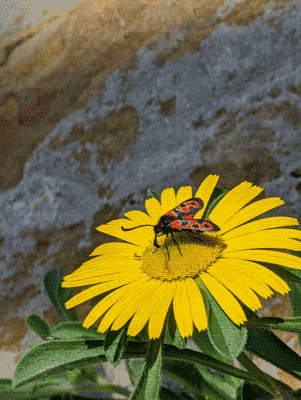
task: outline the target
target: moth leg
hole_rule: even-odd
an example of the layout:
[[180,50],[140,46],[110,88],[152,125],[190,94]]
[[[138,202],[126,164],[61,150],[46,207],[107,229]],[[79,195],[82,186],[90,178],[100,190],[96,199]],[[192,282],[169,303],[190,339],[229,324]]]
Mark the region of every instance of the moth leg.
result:
[[160,247],[157,242],[157,235],[155,235],[154,243],[153,243],[156,248],[158,249]]
[[156,250],[152,253],[155,253],[158,249],[158,248],[162,247],[158,245],[157,240],[157,235],[155,235],[154,243],[153,244],[156,248]]

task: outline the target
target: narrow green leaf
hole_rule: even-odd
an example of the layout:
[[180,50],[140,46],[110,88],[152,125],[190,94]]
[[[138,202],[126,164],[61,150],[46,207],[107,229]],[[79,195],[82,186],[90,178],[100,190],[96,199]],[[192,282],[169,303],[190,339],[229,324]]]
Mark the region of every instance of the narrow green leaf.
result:
[[[21,388],[13,388],[11,380],[6,380],[11,382],[2,382],[5,381],[4,379],[0,379],[0,399],[7,400],[13,400],[46,399],[54,398],[55,395],[58,398],[63,398],[62,395],[66,396],[74,389],[68,383],[65,378],[60,377],[56,378],[47,379],[31,383]],[[81,397],[82,400],[88,399],[85,397]],[[82,389],[78,387],[78,391],[81,391]],[[77,400],[79,398],[76,396]]]
[[83,365],[92,364],[103,361],[106,361],[103,348],[103,340],[54,340],[49,342],[45,342],[37,345],[32,348],[26,353],[22,357],[17,365],[14,375],[13,384],[15,388],[38,379],[47,377],[55,373],[59,373],[63,372],[67,369],[79,368]]
[[147,192],[147,198],[150,199],[154,197],[155,198],[160,202],[160,196],[157,192],[152,189],[148,189]]
[[148,348],[143,370],[143,371],[130,397],[130,400],[155,400],[159,399],[159,394],[161,383],[162,354],[162,342],[161,338],[159,339],[151,340],[148,345]]
[[215,188],[209,200],[206,208],[204,214],[204,219],[210,218],[210,214],[215,207],[219,202],[226,194],[228,191],[225,189],[219,188]]
[[298,379],[301,380],[301,357],[296,353],[292,349],[279,339],[276,335],[271,332],[265,330],[253,329],[248,330],[248,336],[246,348],[248,350],[281,369]]
[[115,367],[118,365],[122,357],[123,352],[127,342],[127,337],[126,333],[127,329],[127,326],[124,327],[117,331],[109,331],[106,336],[104,345],[105,353],[107,360]]
[[[172,379],[186,389],[198,399],[223,400],[235,400],[235,392],[232,387],[226,385],[223,379],[223,374],[221,377],[218,371],[213,371],[204,366],[178,360],[176,361],[164,358],[163,365],[163,374]],[[218,387],[220,383],[222,386]]]
[[287,400],[293,400],[293,399],[287,390],[289,387],[277,380],[272,377],[268,374],[264,372],[254,364],[248,356],[245,351],[239,355],[237,359],[241,365],[245,368],[256,383],[258,385],[280,399]]
[[92,298],[89,302],[89,303],[91,307],[92,308],[93,308],[104,298],[108,295],[111,291],[103,293],[102,293]]
[[149,339],[148,328],[148,324],[146,324],[143,328],[139,333],[139,334],[132,338],[130,339],[132,340],[141,342],[149,342],[150,338]]
[[258,319],[252,319],[245,322],[245,326],[250,329],[255,328],[266,329],[270,330],[271,329],[275,329],[284,331],[295,332],[301,334],[301,317],[286,318],[272,317],[262,317]]
[[48,340],[47,339],[50,335],[50,327],[39,315],[35,314],[33,314],[26,318],[26,325],[44,340]]
[[65,304],[72,296],[72,290],[69,288],[61,288],[62,275],[62,271],[60,266],[55,269],[51,270],[45,275],[44,279],[44,283],[45,289],[53,305],[59,314],[62,321],[73,320],[78,320],[77,315],[75,309],[66,310]]
[[50,336],[55,339],[88,339],[105,340],[105,334],[99,333],[96,326],[92,326],[87,329],[82,326],[82,322],[78,321],[64,321],[55,326],[50,328]]
[[[293,313],[295,317],[301,317],[301,305],[300,306],[301,300],[301,288],[300,290],[301,285],[297,283],[293,282],[288,282],[289,288],[290,286],[289,296],[292,309]],[[301,344],[301,324],[298,324],[298,328],[294,331],[298,333],[298,337],[299,345]],[[301,278],[301,271],[298,270],[298,276],[300,276]],[[301,322],[301,318],[299,319]]]
[[187,338],[184,338],[181,336],[177,326],[173,311],[171,306],[170,306],[168,311],[166,320],[167,322],[167,327],[165,330],[165,336],[164,341],[166,344],[175,345],[176,347],[184,349],[187,345]]
[[[160,399],[165,400],[194,400],[194,398],[187,395],[187,393],[184,393],[182,396],[182,393],[178,394],[174,392],[171,388],[161,387],[159,397],[160,395]],[[201,399],[200,397],[199,400],[206,400],[205,398]]]

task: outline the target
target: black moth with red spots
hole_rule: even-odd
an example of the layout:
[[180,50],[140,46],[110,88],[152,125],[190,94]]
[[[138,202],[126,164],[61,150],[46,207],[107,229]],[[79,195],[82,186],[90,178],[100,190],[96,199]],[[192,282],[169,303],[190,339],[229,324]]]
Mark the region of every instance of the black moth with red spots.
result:
[[169,254],[167,244],[167,240],[168,234],[171,234],[173,241],[177,246],[181,255],[181,250],[173,235],[174,232],[185,230],[188,235],[195,237],[192,233],[212,232],[216,232],[220,230],[218,226],[212,222],[200,219],[194,219],[194,215],[203,208],[204,202],[199,198],[190,198],[177,206],[163,215],[155,226],[151,225],[142,225],[132,228],[128,228],[120,227],[124,231],[129,231],[140,227],[149,226],[153,226],[155,235],[154,241],[155,251],[160,247],[157,242],[157,236],[165,234],[166,235],[165,244],[169,259]]

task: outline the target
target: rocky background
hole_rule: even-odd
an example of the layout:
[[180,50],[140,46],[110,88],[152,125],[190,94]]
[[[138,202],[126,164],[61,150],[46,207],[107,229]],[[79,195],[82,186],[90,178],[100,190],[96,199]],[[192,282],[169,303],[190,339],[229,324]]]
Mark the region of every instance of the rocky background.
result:
[[[96,226],[119,217],[130,209],[144,209],[146,190],[150,187],[159,192],[166,187],[191,184],[195,189],[209,173],[220,174],[219,186],[230,189],[246,179],[265,188],[264,195],[281,197],[286,204],[268,215],[285,215],[300,218],[301,170],[301,18],[300,1],[245,0],[241,2],[182,0],[127,0],[103,1],[89,0],[58,14],[45,12],[40,22],[26,28],[18,23],[0,36],[0,216],[1,220],[0,253],[1,280],[0,285],[0,377],[12,377],[18,359],[32,345],[41,341],[25,325],[25,317],[35,312],[52,324],[60,321],[43,288],[44,273],[60,265],[66,275],[86,261],[94,248],[112,239],[95,230]],[[275,296],[264,303],[259,315],[292,316],[288,297]],[[260,367],[295,388],[301,387],[300,382],[261,362]],[[107,367],[107,377],[126,386],[130,384],[122,365],[115,370]],[[282,339],[301,355],[295,334],[281,334]],[[84,319],[89,309],[89,303],[77,307],[79,318]]]

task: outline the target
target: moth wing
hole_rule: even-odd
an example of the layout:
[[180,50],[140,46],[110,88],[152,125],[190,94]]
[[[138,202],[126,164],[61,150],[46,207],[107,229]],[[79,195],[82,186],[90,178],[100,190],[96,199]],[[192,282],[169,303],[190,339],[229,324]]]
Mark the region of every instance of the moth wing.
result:
[[196,232],[215,232],[220,231],[220,229],[217,225],[212,222],[206,220],[196,219],[190,219],[180,218],[170,222],[167,226],[170,229],[184,230],[188,230]]
[[189,221],[193,224],[193,227],[191,229],[198,231],[198,230],[208,232],[215,232],[220,231],[220,228],[214,223],[210,221],[198,219],[197,219]]
[[178,218],[193,219],[194,215],[203,208],[204,204],[204,202],[199,198],[191,198],[186,200],[177,206],[172,210],[169,212],[173,215],[176,215],[177,217]]

